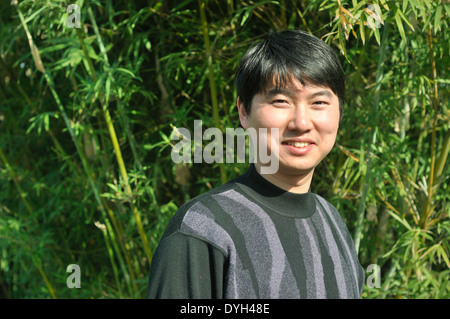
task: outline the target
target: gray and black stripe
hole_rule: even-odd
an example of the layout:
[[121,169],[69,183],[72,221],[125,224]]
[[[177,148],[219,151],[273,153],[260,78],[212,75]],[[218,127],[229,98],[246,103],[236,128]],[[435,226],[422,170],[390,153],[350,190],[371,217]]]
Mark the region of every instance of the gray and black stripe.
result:
[[[202,242],[220,253],[216,254],[215,260],[211,261],[211,253],[198,256],[215,269],[221,269],[223,276],[215,274],[223,283],[219,286],[223,290],[215,297],[228,298],[271,298],[360,298],[364,280],[364,272],[358,260],[352,239],[341,217],[335,208],[320,196],[312,193],[294,194],[281,190],[264,179],[251,167],[245,175],[193,200],[180,209],[164,236],[162,241],[172,236],[184,236],[180,241],[185,243],[187,238],[195,238],[194,243]],[[184,269],[195,272],[188,262]],[[182,244],[178,250],[191,249]],[[159,259],[165,252],[158,251]],[[202,269],[200,276],[209,269]]]

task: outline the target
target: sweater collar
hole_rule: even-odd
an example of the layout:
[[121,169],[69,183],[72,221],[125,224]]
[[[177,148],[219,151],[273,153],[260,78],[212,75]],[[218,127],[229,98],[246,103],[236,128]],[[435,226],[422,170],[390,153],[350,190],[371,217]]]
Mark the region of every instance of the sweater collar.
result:
[[315,194],[310,192],[299,194],[286,191],[273,184],[260,175],[252,163],[247,172],[239,178],[236,181],[245,194],[247,194],[250,198],[277,213],[285,216],[299,218],[307,218],[313,215],[316,207]]

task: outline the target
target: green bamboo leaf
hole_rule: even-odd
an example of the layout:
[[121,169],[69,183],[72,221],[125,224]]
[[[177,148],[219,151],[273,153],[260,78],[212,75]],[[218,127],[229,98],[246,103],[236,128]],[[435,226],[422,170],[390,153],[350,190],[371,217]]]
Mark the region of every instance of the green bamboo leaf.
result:
[[[363,21],[361,21],[360,28],[359,28],[361,40],[362,40],[363,44],[365,44],[365,32],[364,25]],[[361,18],[364,19],[364,15],[361,15]]]
[[117,71],[128,74],[133,78],[136,78],[136,75],[134,73],[127,69],[123,68],[116,68],[116,72]]
[[403,0],[402,7],[402,11],[405,12],[406,12],[407,7],[409,2],[409,0]]
[[373,29],[374,35],[379,46],[380,44],[381,46],[380,30],[379,28],[375,28]]
[[[194,1],[192,0],[186,0],[182,2],[176,6],[172,9],[171,8],[171,12],[175,12],[180,10],[192,2]],[[154,11],[155,10],[157,10],[159,6],[155,5]],[[159,1],[158,4],[160,4]],[[162,6],[162,1],[161,4]]]
[[415,31],[413,26],[409,20],[410,19],[407,19],[403,12],[401,10],[397,10],[398,13],[402,20],[409,26],[412,31]]
[[392,217],[398,221],[410,231],[412,231],[412,227],[409,225],[405,219],[400,217],[396,214],[390,210],[388,212]]
[[44,127],[47,132],[49,129],[49,118],[50,117],[46,116],[44,118]]
[[44,5],[42,5],[41,8],[35,11],[23,21],[27,24],[29,24],[27,23],[31,21],[44,10],[47,9],[48,11],[48,7]]
[[338,32],[339,45],[340,47],[341,52],[345,57],[346,55],[346,47],[345,42],[346,44],[345,37],[345,33],[341,25],[339,25]]
[[403,23],[400,14],[399,15],[400,10],[397,10],[397,11],[394,17],[395,21],[396,21],[397,27],[402,39],[406,42],[406,37],[405,32],[403,27]]
[[[56,61],[51,67],[51,71],[58,71],[58,70],[66,68],[71,66],[73,62],[77,62],[75,61],[74,61],[70,58],[66,58]],[[81,59],[78,61],[81,62]]]
[[57,118],[55,119],[60,118],[58,114],[54,112],[45,112],[30,118],[29,121],[31,124],[28,128],[25,134],[29,134],[36,126],[37,128],[38,135],[41,135],[42,129],[43,126],[45,130],[45,131],[49,131],[50,117]]
[[57,51],[65,49],[67,49],[70,44],[68,43],[60,43],[62,44],[57,44],[52,46],[44,47],[46,48],[41,48],[39,49],[39,53],[42,54]]
[[443,5],[446,12],[448,16],[449,14],[450,16],[450,4],[445,4]]
[[108,104],[109,102],[110,95],[111,91],[111,77],[109,76],[106,78],[105,87],[106,100],[105,104]]
[[442,5],[439,5],[436,10],[434,21],[434,32],[435,34],[439,31],[441,30],[441,23],[440,25],[442,10]]
[[144,144],[143,147],[145,150],[151,150],[157,147],[163,146],[163,148],[167,147],[169,145],[168,142],[164,141],[161,141],[156,143],[150,144]]
[[[168,144],[171,144],[171,138],[170,138],[165,134],[161,131],[159,131],[159,133],[164,142]],[[173,133],[172,131],[171,135],[171,137]]]
[[450,261],[446,251],[445,250],[442,246],[441,244],[438,248],[438,254],[442,257],[445,262],[448,268],[449,267],[450,269]]
[[36,67],[40,72],[45,73],[44,65],[43,65],[39,52],[38,48],[35,44],[32,36],[29,31],[26,23],[23,16],[22,12],[18,9],[18,12],[21,23],[27,36],[30,48],[31,53]]
[[150,40],[146,38],[142,41],[144,41],[145,48],[149,51],[151,51],[152,46],[151,41],[148,41]]
[[240,26],[243,26],[249,17],[251,12],[252,12],[253,8],[251,7],[249,8],[247,8],[244,13],[241,21]]
[[379,24],[380,22],[383,26],[384,24],[383,14],[382,14],[380,6],[376,5],[375,4],[374,8],[376,16],[379,20]]

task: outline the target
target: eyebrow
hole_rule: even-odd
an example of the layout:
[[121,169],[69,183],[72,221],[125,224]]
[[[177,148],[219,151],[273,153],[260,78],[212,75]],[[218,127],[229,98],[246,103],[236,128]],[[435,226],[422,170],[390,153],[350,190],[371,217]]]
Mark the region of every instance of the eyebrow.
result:
[[[295,96],[296,93],[300,91],[296,90],[292,90],[281,88],[273,88],[266,91],[266,96],[271,97],[272,97],[278,94],[282,94],[291,97]],[[326,90],[321,90],[308,95],[307,98],[310,99],[320,96],[324,96],[331,99],[332,98],[332,94],[329,90],[325,89]]]
[[286,95],[290,97],[292,97],[299,91],[297,90],[290,90],[282,88],[273,88],[267,91],[266,91],[265,95],[269,97],[272,97],[278,94],[281,94]]
[[320,96],[324,96],[331,99],[332,97],[332,93],[328,90],[322,90],[317,92],[316,92],[309,95],[308,96],[309,99],[316,98],[314,97]]

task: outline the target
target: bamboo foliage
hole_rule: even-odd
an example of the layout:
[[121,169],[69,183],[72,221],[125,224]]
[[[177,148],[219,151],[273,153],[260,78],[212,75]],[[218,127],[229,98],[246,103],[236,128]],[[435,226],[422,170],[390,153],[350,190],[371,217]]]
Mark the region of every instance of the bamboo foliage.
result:
[[[363,298],[448,298],[450,294],[450,228],[448,155],[450,151],[448,96],[448,17],[450,8],[445,1],[409,0],[218,1],[214,0],[162,1],[74,0],[80,9],[80,28],[69,28],[66,1],[14,1],[0,12],[0,236],[0,296],[10,298],[133,298],[144,297],[152,255],[169,220],[184,202],[243,173],[249,164],[231,163],[187,163],[176,166],[171,159],[173,129],[183,127],[193,132],[195,120],[203,120],[203,127],[234,128],[238,126],[234,72],[240,57],[249,45],[272,30],[303,29],[329,43],[339,54],[347,76],[347,99],[336,147],[316,169],[312,190],[330,200],[340,211],[354,239],[362,266],[377,264],[381,267],[381,288],[364,288]],[[83,289],[68,289],[66,284],[68,264],[79,264]]]

